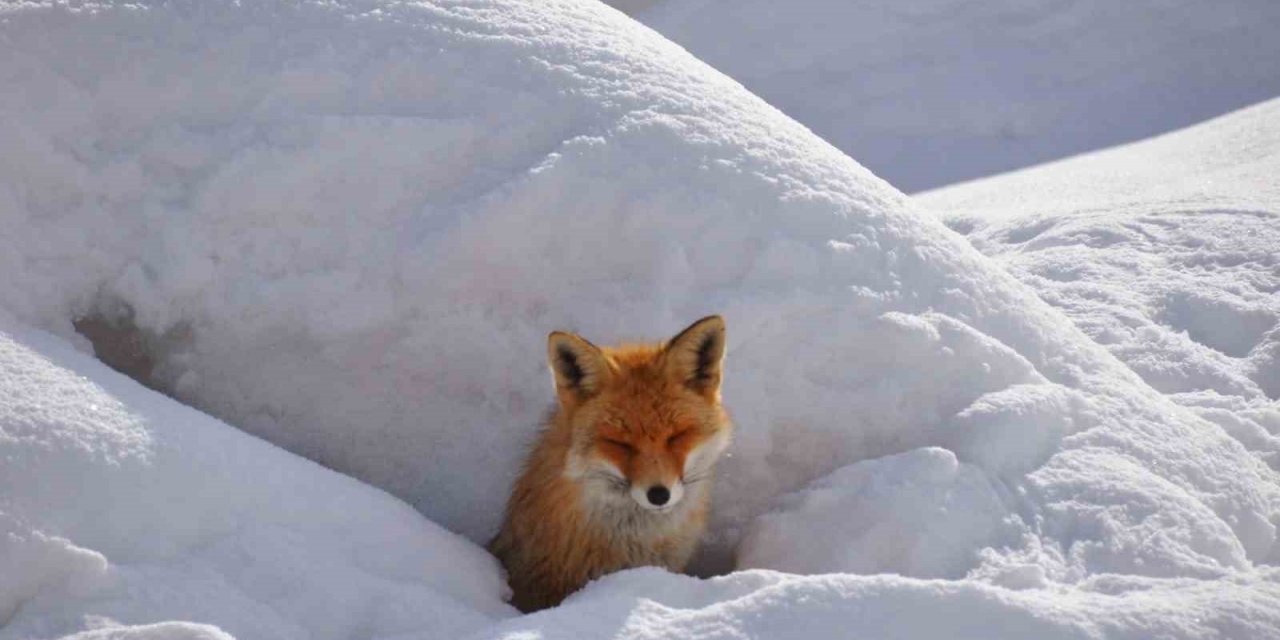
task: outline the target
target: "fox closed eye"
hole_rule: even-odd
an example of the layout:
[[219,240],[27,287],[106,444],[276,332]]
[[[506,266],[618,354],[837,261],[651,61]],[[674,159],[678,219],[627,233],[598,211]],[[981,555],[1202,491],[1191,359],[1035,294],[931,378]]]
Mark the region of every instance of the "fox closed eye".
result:
[[622,441],[606,438],[601,441],[608,445],[615,447],[629,455],[634,454],[637,450],[630,444]]

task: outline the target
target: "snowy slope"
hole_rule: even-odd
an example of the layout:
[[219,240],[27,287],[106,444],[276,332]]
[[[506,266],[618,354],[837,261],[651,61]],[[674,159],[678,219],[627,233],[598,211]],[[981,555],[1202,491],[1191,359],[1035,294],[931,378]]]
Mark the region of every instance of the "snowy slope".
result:
[[1242,576],[1219,581],[1175,580],[1108,576],[1071,588],[1016,590],[990,586],[977,581],[930,581],[891,576],[824,575],[802,576],[752,570],[702,582],[646,568],[605,578],[558,609],[509,620],[474,636],[477,640],[570,639],[587,637],[638,640],[658,637],[727,640],[745,638],[882,638],[888,640],[930,640],[935,638],[1073,640],[1089,638],[1228,638],[1250,640],[1276,637],[1280,619],[1275,603],[1280,594],[1280,572],[1272,567],[1255,576]]
[[1198,1],[1194,0],[1088,1],[1025,0],[856,2],[825,0],[607,0],[740,82],[901,189],[910,192],[1026,166],[1169,131],[1280,94],[1280,40],[1273,36],[1280,19],[1280,4],[1267,0]]
[[951,227],[964,231],[978,248],[1001,262],[1159,390],[1223,426],[1275,468],[1280,468],[1280,271],[1280,107],[1280,100],[1273,100],[1199,125],[1128,146],[923,194],[918,201],[944,215]]
[[412,632],[427,637],[456,637],[514,613],[498,599],[505,589],[496,561],[474,545],[442,529],[384,493],[298,458],[142,387],[45,333],[22,328],[6,318],[0,329],[0,638],[44,638],[101,626],[155,623],[170,618],[208,622],[215,628],[195,629],[179,623],[133,631],[141,637],[217,637],[218,629],[243,638],[316,638],[389,637]]
[[[714,519],[700,570],[761,569],[709,581],[633,571],[591,586],[565,608],[476,630],[480,637],[528,637],[527,631],[677,635],[690,629],[784,635],[796,613],[831,632],[857,622],[869,636],[920,635],[914,607],[975,613],[967,619],[973,636],[1021,636],[1019,621],[1046,619],[1059,636],[1280,634],[1280,622],[1261,603],[1275,593],[1280,481],[1276,473],[1221,429],[1154,390],[992,261],[828,143],[657,35],[594,1],[99,4],[82,10],[7,3],[0,28],[0,307],[14,316],[5,395],[52,356],[63,357],[63,377],[120,380],[70,354],[40,329],[130,367],[140,378],[242,429],[403,497],[430,519],[481,543],[494,529],[505,491],[551,397],[543,346],[549,329],[576,329],[594,340],[664,336],[709,311],[729,324],[725,400],[737,422],[737,442],[719,470]],[[28,539],[34,530],[128,567],[128,558],[165,558],[232,576],[245,556],[206,552],[197,542],[224,522],[244,522],[249,539],[238,542],[251,560],[287,553],[281,572],[302,584],[286,620],[311,620],[304,612],[331,612],[322,599],[347,571],[323,569],[329,549],[255,536],[257,522],[307,528],[316,498],[345,494],[316,471],[183,409],[172,466],[217,478],[211,492],[173,492],[147,465],[118,467],[90,451],[32,465],[22,482],[0,484],[0,508]],[[216,633],[180,622],[208,623],[246,638],[261,612],[247,604],[210,613],[155,595],[187,592],[189,573],[142,573],[113,600],[94,591],[50,594],[50,614],[23,606],[19,637],[93,626],[96,615],[135,624],[174,622],[178,626],[137,629],[135,636]],[[386,496],[368,489],[367,524],[332,525],[314,544],[342,542],[334,563],[417,553],[391,573],[433,594],[417,574],[441,547],[414,517],[425,542],[378,539]],[[76,419],[51,417],[41,432],[78,434],[74,440],[136,441],[116,421],[92,419],[88,390],[49,398]],[[443,623],[465,625],[507,611],[466,544],[441,572],[482,573]],[[99,515],[93,505],[180,509],[149,538],[75,528]],[[316,619],[336,637],[404,634],[415,619],[392,601],[392,610],[362,609],[359,626]],[[279,575],[248,575],[245,601],[279,594]],[[10,438],[0,441],[0,456],[40,461],[47,451]],[[41,469],[85,468],[86,498]],[[121,400],[128,415],[152,415],[151,400]],[[292,464],[278,486],[253,475]]]

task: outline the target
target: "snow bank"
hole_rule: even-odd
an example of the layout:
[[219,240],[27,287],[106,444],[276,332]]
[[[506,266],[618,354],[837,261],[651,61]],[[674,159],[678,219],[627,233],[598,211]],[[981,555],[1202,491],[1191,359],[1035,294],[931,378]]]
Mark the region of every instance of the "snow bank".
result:
[[[308,638],[387,637],[410,632],[455,637],[515,612],[499,601],[505,589],[496,562],[476,546],[437,527],[386,494],[291,455],[140,386],[49,335],[18,327],[6,319],[0,330],[0,584],[0,638],[44,638],[84,630],[74,637],[125,639],[259,637]],[[208,624],[167,623],[131,626],[169,618],[200,621]]]
[[1280,6],[1264,0],[1237,0],[1209,3],[1186,0],[1056,2],[1052,0],[916,0],[861,4],[836,0],[607,0],[735,79],[908,193],[1164,133],[1280,94],[1280,45],[1266,26],[1280,23]]
[[1280,627],[1280,615],[1273,604],[1280,595],[1280,576],[1273,568],[1259,575],[1212,582],[1122,577],[1100,578],[1074,588],[1011,590],[971,581],[925,581],[892,576],[797,576],[764,571],[746,571],[704,582],[645,568],[606,577],[558,609],[510,620],[475,637],[485,639],[609,637],[625,640],[657,637],[723,639],[750,637],[783,638],[829,638],[862,637],[908,640],[927,638],[1032,638],[1055,640],[1090,638],[1271,638]]
[[[996,599],[991,614],[1034,620],[1044,599],[1078,592],[1077,611],[1106,610],[1108,596],[1089,595],[1099,573],[1179,594],[1181,605],[1223,606],[1202,624],[1277,629],[1252,603],[1270,590],[1280,499],[1276,474],[1216,426],[1168,400],[965,241],[843,154],[680,49],[597,2],[493,0],[399,4],[357,0],[319,4],[110,4],[81,9],[7,4],[0,39],[0,187],[0,305],[17,319],[90,349],[156,386],[247,431],[402,497],[435,522],[481,543],[496,527],[509,483],[551,397],[542,349],[549,329],[573,329],[601,342],[668,335],[702,314],[724,313],[730,328],[724,395],[738,425],[736,445],[720,470],[703,571],[716,572],[753,558],[809,571],[842,557],[840,568],[962,578],[954,583],[749,573],[706,584],[639,570],[602,581],[564,609],[477,633],[519,634],[546,620],[559,632],[606,630],[608,615],[664,635],[703,621],[725,634],[749,624],[780,634],[805,602],[831,607],[823,621],[872,619],[885,635],[923,628],[893,612],[928,605],[963,611],[966,600]],[[376,492],[333,477],[109,375],[45,334],[13,329],[8,387],[23,389],[29,371],[80,371],[12,406],[59,410],[6,424],[38,439],[3,443],[26,471],[0,487],[19,544],[46,553],[0,594],[48,593],[47,611],[23,603],[14,629],[79,629],[93,610],[129,626],[188,621],[213,624],[233,635],[373,636],[400,633],[455,635],[505,613],[491,561]],[[1108,617],[1120,630],[1205,629],[1181,613],[1160,627],[1157,606],[1135,595]],[[56,595],[47,584],[87,585],[107,567],[106,596]],[[667,615],[644,603],[675,584],[689,585],[662,602],[702,613]],[[899,533],[891,545],[871,524],[823,511],[828,502]],[[996,636],[1006,618],[970,619]],[[874,563],[859,557],[880,548],[897,555]],[[1041,588],[1043,594],[1007,595],[1008,586]],[[807,534],[771,536],[779,525]],[[950,523],[966,533],[948,543]]]
[[942,214],[951,226],[966,233],[978,249],[995,258],[1160,391],[1220,425],[1275,469],[1280,467],[1280,296],[1280,186],[1274,178],[1280,171],[1280,101],[1274,100],[1199,125],[1143,142],[921,195],[918,201]]
[[[856,463],[839,470],[796,493],[777,500],[773,511],[757,518],[739,551],[739,567],[766,568],[802,574],[843,573],[895,573],[924,577],[962,578],[970,567],[975,549],[1016,544],[1018,539],[1001,539],[1000,530],[1007,509],[986,474],[979,468],[958,462],[952,451],[936,448],[922,448],[898,455]],[[797,544],[803,540],[815,540],[839,531],[840,541],[834,544]],[[1018,526],[1009,526],[1009,534],[1017,535]]]

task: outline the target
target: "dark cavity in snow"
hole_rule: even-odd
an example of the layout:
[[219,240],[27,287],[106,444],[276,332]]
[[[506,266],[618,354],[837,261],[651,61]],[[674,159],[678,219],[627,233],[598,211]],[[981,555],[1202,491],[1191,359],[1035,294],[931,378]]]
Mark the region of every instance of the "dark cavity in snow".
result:
[[106,365],[151,389],[171,397],[175,395],[159,373],[159,363],[163,361],[163,354],[171,351],[173,345],[190,342],[191,334],[190,326],[183,322],[161,334],[138,327],[133,307],[122,300],[111,298],[100,302],[88,313],[72,320],[75,330],[92,344],[95,356]]

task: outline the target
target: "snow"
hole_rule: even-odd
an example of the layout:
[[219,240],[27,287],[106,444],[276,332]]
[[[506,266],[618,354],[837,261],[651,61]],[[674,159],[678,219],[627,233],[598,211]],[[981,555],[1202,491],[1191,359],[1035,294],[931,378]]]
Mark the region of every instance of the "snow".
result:
[[66,636],[72,640],[227,640],[234,637],[215,627],[188,623],[167,622],[155,624],[130,626],[132,627],[115,626],[102,628]]
[[475,637],[496,639],[608,637],[626,640],[656,637],[726,639],[736,638],[863,637],[909,640],[923,638],[1043,638],[1047,640],[1090,638],[1273,638],[1280,622],[1274,603],[1280,592],[1280,578],[1272,569],[1260,576],[1210,582],[1116,577],[1102,578],[1072,589],[1008,590],[973,581],[937,581],[888,576],[825,575],[799,576],[759,570],[747,571],[705,581],[644,569],[608,576],[556,609],[507,621]]
[[[841,573],[897,573],[905,576],[963,578],[976,562],[975,551],[987,547],[1014,544],[1018,539],[1001,540],[1000,531],[1006,510],[996,489],[982,469],[959,462],[951,451],[939,448],[921,448],[909,452],[851,464],[813,483],[800,492],[780,498],[771,512],[756,518],[739,551],[739,567],[764,568],[802,574]],[[818,538],[828,531],[841,531],[840,541],[819,545],[797,545],[795,541]],[[1007,532],[1016,536],[1019,527],[1012,525]]]
[[167,617],[205,622],[237,637],[384,637],[409,632],[449,636],[465,633],[513,612],[500,601],[505,589],[496,561],[473,544],[429,522],[389,495],[292,455],[142,387],[46,333],[18,328],[8,319],[0,331],[0,554],[0,638],[54,637],[87,627],[86,638],[222,638],[218,630],[174,623],[119,631],[117,626],[156,622]]
[[914,192],[1152,136],[1280,95],[1280,45],[1269,26],[1280,22],[1280,5],[1266,0],[1235,0],[1207,3],[1194,0],[1084,1],[1065,3],[1052,0],[912,0],[908,2],[858,3],[834,0],[605,0],[681,45],[800,122],[902,190]]
[[[1256,395],[1222,396],[1224,420],[1155,389],[1043,299],[910,199],[737,84],[618,12],[593,1],[471,0],[404,4],[353,0],[325,3],[0,5],[0,100],[0,483],[0,638],[95,637],[709,637],[867,634],[876,637],[1266,637],[1280,634],[1276,611],[1280,478],[1256,448],[1274,429]],[[664,336],[711,312],[729,321],[724,394],[738,437],[718,472],[712,526],[697,566],[708,580],[642,569],[604,577],[552,611],[515,618],[494,561],[477,547],[493,533],[518,463],[552,399],[543,353],[547,331],[573,329],[601,343]],[[183,406],[105,368],[91,352],[190,406]],[[1259,335],[1254,369],[1275,360],[1274,332]],[[1237,351],[1244,345],[1208,326],[1205,334]],[[1270,154],[1265,146],[1241,145],[1241,156]],[[1251,180],[1232,168],[1220,180]]]
[[1280,100],[1273,100],[1189,128],[1145,141],[1052,164],[922,194],[917,201],[944,216],[950,226],[966,233],[975,246],[1001,263],[1157,389],[1220,426],[1275,469],[1280,469],[1280,346],[1280,188],[1274,178],[1280,167]]

